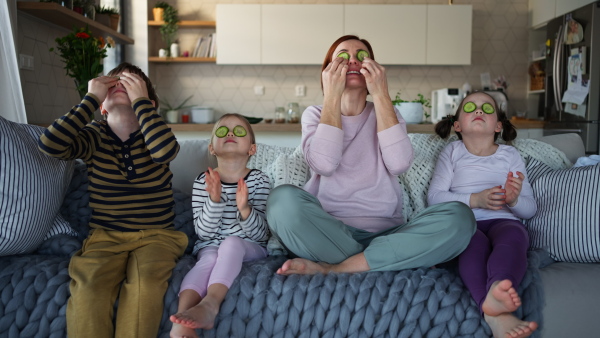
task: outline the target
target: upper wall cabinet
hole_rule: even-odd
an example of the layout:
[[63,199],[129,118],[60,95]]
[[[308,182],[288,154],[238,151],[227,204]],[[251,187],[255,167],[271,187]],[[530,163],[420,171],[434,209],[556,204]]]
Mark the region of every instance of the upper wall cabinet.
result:
[[426,63],[427,13],[427,5],[344,5],[344,34],[356,35],[369,41],[373,49],[377,61],[382,64],[396,64],[417,65]]
[[468,65],[471,63],[472,27],[472,5],[427,5],[427,54],[426,63],[430,65]]
[[217,4],[217,31],[219,50],[217,57],[217,64],[269,64],[320,65],[328,49],[335,40],[345,34],[354,34],[371,42],[377,61],[385,65],[420,65],[424,64],[447,65],[459,65],[470,64],[471,48],[472,5],[266,5],[225,5]]
[[218,43],[217,64],[261,64],[261,5],[256,4],[250,5],[245,5],[223,4],[216,7],[216,31],[218,39]]
[[529,0],[529,10],[531,27],[536,28],[543,26],[550,20],[554,18],[562,15],[596,1],[597,0]]

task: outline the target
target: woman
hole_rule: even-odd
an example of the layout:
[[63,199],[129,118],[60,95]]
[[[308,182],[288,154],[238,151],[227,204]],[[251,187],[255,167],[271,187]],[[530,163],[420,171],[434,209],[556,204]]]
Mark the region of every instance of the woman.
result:
[[[427,267],[452,259],[464,250],[475,230],[475,221],[470,207],[458,202],[450,202],[428,208],[403,225],[401,188],[396,177],[409,169],[413,158],[413,152],[404,121],[392,105],[388,90],[385,69],[374,60],[372,49],[368,41],[348,34],[336,40],[330,48],[323,63],[322,72],[323,105],[308,107],[302,117],[302,147],[305,158],[311,170],[311,177],[303,189],[288,185],[279,186],[272,191],[267,203],[267,219],[273,233],[297,258],[286,261],[277,272],[284,275],[342,272],[380,271]],[[372,97],[372,102],[365,101],[369,93]]]

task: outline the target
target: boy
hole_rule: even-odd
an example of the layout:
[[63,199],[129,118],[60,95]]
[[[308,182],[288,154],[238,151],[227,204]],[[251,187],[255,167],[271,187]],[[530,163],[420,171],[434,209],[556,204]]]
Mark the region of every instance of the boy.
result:
[[[179,147],[174,135],[157,112],[158,99],[150,81],[139,68],[128,63],[123,63],[108,74],[91,80],[88,84],[88,92],[81,103],[51,125],[40,137],[39,146],[42,151],[52,156],[67,160],[80,158],[87,162],[90,198],[89,205],[93,210],[90,222],[91,231],[80,250],[72,257],[69,268],[71,296],[67,306],[67,332],[69,337],[156,337],[161,319],[163,307],[163,298],[171,272],[187,245],[187,235],[173,229],[173,200],[169,162],[176,157]],[[92,121],[93,113],[98,107],[106,117],[106,121]],[[113,307],[118,295],[119,301],[115,327],[113,325]]]

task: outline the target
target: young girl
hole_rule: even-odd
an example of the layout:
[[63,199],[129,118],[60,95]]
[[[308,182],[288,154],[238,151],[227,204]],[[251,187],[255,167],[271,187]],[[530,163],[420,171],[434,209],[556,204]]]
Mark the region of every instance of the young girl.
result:
[[522,304],[516,290],[526,271],[527,263],[528,235],[519,218],[527,219],[532,217],[537,209],[530,184],[526,178],[525,165],[516,149],[510,146],[494,143],[500,133],[505,141],[509,142],[516,138],[516,131],[503,112],[499,112],[495,100],[485,93],[475,92],[464,98],[455,115],[441,121],[436,126],[436,133],[443,138],[448,137],[452,125],[460,140],[449,144],[440,154],[428,192],[429,205],[450,201],[460,201],[472,207],[477,221],[477,230],[466,250],[459,257],[459,271],[462,279],[480,308],[495,337],[528,337],[537,327],[537,323],[518,320],[512,313]]
[[199,238],[193,252],[198,254],[198,262],[182,281],[178,312],[169,319],[174,323],[171,332],[171,337],[196,337],[195,328],[212,329],[216,316],[228,290],[240,271],[243,262],[267,257],[266,247],[268,236],[268,229],[265,216],[266,202],[270,189],[269,179],[263,172],[246,167],[248,160],[256,151],[255,136],[249,123],[243,116],[236,114],[225,114],[215,125],[209,146],[209,152],[217,157],[217,168],[201,173],[195,181],[192,202],[196,232]]

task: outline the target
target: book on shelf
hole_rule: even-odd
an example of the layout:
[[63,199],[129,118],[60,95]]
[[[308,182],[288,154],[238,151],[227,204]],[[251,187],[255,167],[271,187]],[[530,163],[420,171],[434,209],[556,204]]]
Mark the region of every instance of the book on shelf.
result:
[[214,58],[216,57],[216,47],[217,39],[216,33],[211,33],[212,37],[209,54],[209,57]]
[[203,35],[199,35],[199,37],[197,41],[196,45],[193,51],[190,56],[193,57],[198,57],[198,53],[202,42],[204,38],[204,36]]

